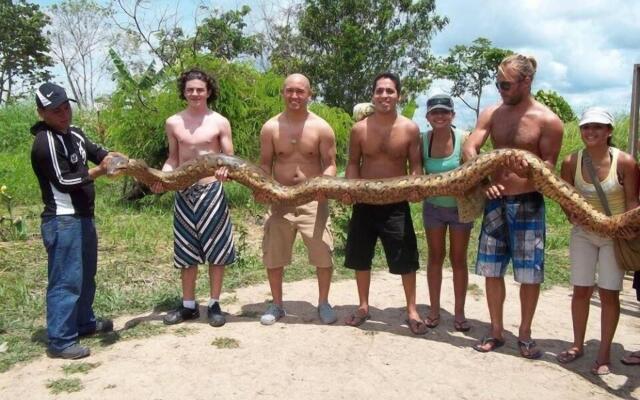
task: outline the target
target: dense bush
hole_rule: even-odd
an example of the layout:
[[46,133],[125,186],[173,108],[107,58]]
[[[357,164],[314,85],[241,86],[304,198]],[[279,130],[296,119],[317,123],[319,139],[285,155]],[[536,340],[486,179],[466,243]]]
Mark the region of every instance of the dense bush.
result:
[[546,91],[542,90],[538,90],[534,95],[535,99],[550,108],[553,112],[557,114],[563,122],[567,122],[574,121],[576,117],[572,110],[570,106],[563,97],[556,92],[551,90]]

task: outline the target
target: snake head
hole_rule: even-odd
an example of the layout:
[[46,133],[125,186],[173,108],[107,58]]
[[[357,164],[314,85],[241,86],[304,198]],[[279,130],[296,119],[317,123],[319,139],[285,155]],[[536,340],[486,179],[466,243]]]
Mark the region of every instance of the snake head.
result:
[[129,166],[129,159],[124,156],[117,155],[110,158],[110,159],[107,163],[106,169],[108,177],[116,177],[121,175],[125,173]]
[[353,119],[357,122],[365,118],[374,113],[375,109],[372,103],[359,103],[354,106],[353,111]]

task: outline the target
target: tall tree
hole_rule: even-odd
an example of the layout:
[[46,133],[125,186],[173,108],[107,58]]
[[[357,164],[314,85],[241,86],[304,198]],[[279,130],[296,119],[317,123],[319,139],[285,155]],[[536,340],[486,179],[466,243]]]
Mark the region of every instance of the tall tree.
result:
[[245,18],[251,12],[251,8],[245,5],[239,9],[222,12],[216,9],[210,11],[210,15],[203,19],[202,23],[198,26],[195,38],[195,47],[198,47],[215,56],[228,60],[235,59],[242,55],[253,56],[258,56],[261,51],[260,45],[261,41],[261,36],[256,34],[250,35],[244,32],[247,25]]
[[97,83],[106,71],[107,50],[114,39],[110,24],[111,10],[98,4],[93,0],[65,0],[50,7],[52,26],[49,34],[52,44],[52,52],[55,59],[63,66],[70,89],[82,108],[94,105]]
[[185,33],[181,27],[182,23],[178,11],[181,2],[176,2],[173,9],[169,6],[160,7],[156,4],[148,0],[113,0],[119,11],[114,18],[115,25],[119,28],[122,41],[116,45],[126,59],[127,63],[133,64],[136,71],[143,72],[149,63],[148,56],[142,51],[145,47],[149,54],[164,67],[169,67],[180,60],[179,56],[183,50],[186,37]]
[[40,10],[39,6],[22,0],[15,2],[11,0],[0,0],[0,104],[7,102],[24,90],[39,82],[51,78],[47,68],[52,66],[52,61],[48,54],[50,42],[42,33],[49,21],[48,17]]
[[408,97],[427,87],[431,81],[428,71],[433,58],[430,52],[430,38],[447,24],[448,19],[435,14],[435,0],[305,0],[299,10],[296,29],[284,27],[282,38],[271,57],[272,66],[281,73],[288,73],[293,68],[308,75],[325,103],[350,112],[353,105],[371,97],[371,81],[378,72],[391,71],[400,75]]
[[[457,97],[467,106],[475,111],[477,118],[480,108],[480,103],[484,87],[495,80],[498,66],[503,58],[513,53],[509,50],[492,47],[492,42],[488,39],[480,37],[474,40],[470,46],[457,45],[450,49],[449,55],[435,65],[436,77],[452,81],[451,95]],[[475,97],[475,106],[463,97],[468,94]]]

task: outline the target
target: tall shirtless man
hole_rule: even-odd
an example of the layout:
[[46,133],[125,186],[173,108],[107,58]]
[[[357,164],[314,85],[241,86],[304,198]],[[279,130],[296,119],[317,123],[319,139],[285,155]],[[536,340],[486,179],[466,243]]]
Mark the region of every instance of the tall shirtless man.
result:
[[[406,298],[409,329],[415,334],[425,334],[427,329],[416,309],[416,272],[419,267],[417,244],[408,202],[385,205],[354,204],[346,244],[345,267],[355,270],[355,274],[359,298],[359,308],[344,321],[350,326],[359,326],[370,318],[369,309],[369,292],[371,273],[371,266],[377,238],[380,238],[384,248],[390,273],[401,275]],[[401,85],[398,77],[391,73],[382,73],[375,78],[373,84],[373,114],[355,124],[351,130],[346,177],[350,179],[366,178],[371,179],[386,178],[407,175],[407,167],[411,175],[421,174],[422,168],[421,161],[419,128],[414,122],[398,114],[396,108],[401,92]]]
[[[504,344],[503,327],[503,307],[505,299],[505,288],[504,277],[510,258],[513,265],[515,280],[520,283],[521,320],[518,337],[519,350],[523,357],[533,359],[541,357],[542,352],[531,337],[531,327],[544,274],[545,215],[543,196],[534,189],[533,183],[527,176],[527,166],[524,160],[514,159],[494,173],[486,193],[488,200],[485,207],[477,257],[476,272],[486,278],[487,301],[491,320],[491,332],[473,347],[480,352],[492,351]],[[480,114],[476,127],[464,145],[463,153],[466,160],[475,157],[486,140],[490,137],[494,148],[514,148],[527,150],[539,156],[550,168],[554,169],[562,143],[563,125],[558,116],[531,96],[531,87],[537,64],[534,58],[517,54],[504,58],[498,69],[496,85],[503,101],[487,108]]]
[[[308,110],[307,106],[312,94],[309,80],[302,74],[291,74],[285,80],[282,93],[286,110],[267,121],[262,128],[260,136],[260,165],[263,170],[281,184],[289,186],[320,175],[336,176],[336,142],[334,132],[328,123],[312,112]],[[298,231],[307,247],[309,263],[316,267],[319,288],[318,313],[322,323],[330,324],[336,321],[336,315],[328,301],[328,296],[333,268],[332,256],[333,240],[329,227],[329,212],[327,199],[320,199],[295,207],[273,204],[265,220],[263,244],[263,261],[266,268],[273,299],[272,303],[261,318],[261,324],[271,325],[284,316],[282,285],[285,266],[291,263],[292,247]]]
[[[221,182],[226,179],[228,170],[220,168],[214,176],[204,178],[185,190],[177,192],[175,196],[174,219],[174,266],[181,270],[183,297],[182,305],[167,314],[163,320],[165,324],[176,324],[186,320],[199,318],[199,309],[195,299],[195,292],[198,264],[209,263],[210,297],[208,305],[208,320],[210,325],[217,327],[224,325],[226,321],[219,304],[225,266],[235,262],[235,253],[231,225],[227,203]],[[178,83],[181,98],[187,101],[187,108],[167,119],[165,127],[169,146],[169,155],[161,171],[172,171],[179,166],[199,156],[211,153],[233,154],[233,146],[229,121],[218,113],[209,109],[208,105],[217,99],[218,89],[215,79],[204,72],[196,69],[191,69],[180,76]],[[151,188],[156,193],[166,191],[162,184],[158,183]]]

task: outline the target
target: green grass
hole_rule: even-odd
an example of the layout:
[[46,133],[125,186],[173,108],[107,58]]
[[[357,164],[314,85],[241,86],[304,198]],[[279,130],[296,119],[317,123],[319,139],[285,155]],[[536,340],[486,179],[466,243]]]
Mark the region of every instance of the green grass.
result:
[[239,342],[239,341],[233,338],[223,337],[219,337],[214,339],[211,343],[211,344],[219,349],[232,349],[239,348],[240,343]]
[[172,333],[177,336],[181,337],[185,337],[189,335],[197,332],[198,330],[190,326],[181,326],[173,331]]
[[70,364],[64,365],[62,368],[64,375],[79,374],[87,374],[91,370],[96,368],[102,364],[99,362],[95,363],[79,362],[75,362]]
[[79,378],[60,378],[62,379],[52,380],[47,383],[46,387],[50,389],[51,394],[69,393],[81,391],[84,388]]

